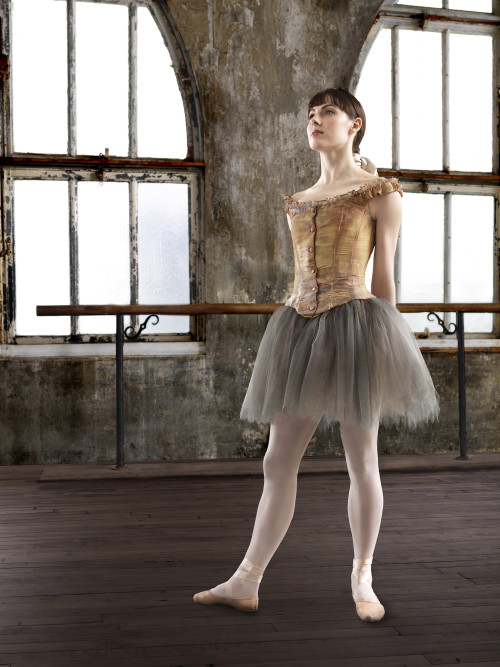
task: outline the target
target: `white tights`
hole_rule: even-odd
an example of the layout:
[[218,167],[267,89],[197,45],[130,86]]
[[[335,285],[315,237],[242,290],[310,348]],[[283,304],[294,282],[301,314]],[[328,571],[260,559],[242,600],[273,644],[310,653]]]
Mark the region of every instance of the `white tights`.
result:
[[[307,419],[290,414],[278,413],[270,428],[269,444],[263,460],[264,488],[258,507],[251,541],[245,556],[254,564],[262,568],[266,568],[289,528],[295,509],[298,470],[300,462],[321,418],[321,414]],[[339,424],[350,480],[350,487],[348,499],[348,516],[352,535],[355,558],[369,558],[373,555],[380,527],[383,508],[383,494],[378,465],[377,439],[379,423],[377,419],[369,429],[345,423]],[[240,598],[257,596],[259,584],[233,575],[230,579],[230,589],[232,597]],[[356,588],[355,599],[378,601],[370,585],[363,583]],[[223,596],[228,594],[225,582],[211,589],[214,594]]]

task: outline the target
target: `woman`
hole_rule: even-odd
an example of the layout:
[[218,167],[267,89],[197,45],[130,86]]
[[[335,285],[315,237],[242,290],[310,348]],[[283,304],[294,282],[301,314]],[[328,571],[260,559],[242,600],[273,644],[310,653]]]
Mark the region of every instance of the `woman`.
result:
[[[316,93],[309,103],[307,131],[310,148],[320,153],[321,175],[313,186],[294,195],[282,195],[293,242],[296,280],[291,298],[271,316],[262,340],[240,416],[244,419],[270,423],[269,443],[263,463],[264,485],[250,545],[240,566],[228,581],[193,596],[195,601],[205,604],[226,604],[243,611],[258,610],[258,590],[263,573],[287,531],[294,513],[299,463],[321,418],[327,423],[338,421],[350,479],[348,514],[354,550],[351,586],[358,616],[365,621],[379,621],[386,612],[372,588],[371,566],[383,510],[383,494],[378,466],[377,438],[380,421],[400,423],[411,427],[439,416],[438,396],[411,329],[396,308],[393,264],[402,213],[402,189],[397,179],[374,176],[374,164],[362,158],[360,167],[354,159],[365,131],[366,117],[360,102],[345,89],[333,88]],[[365,270],[375,246],[371,292],[365,287]]]

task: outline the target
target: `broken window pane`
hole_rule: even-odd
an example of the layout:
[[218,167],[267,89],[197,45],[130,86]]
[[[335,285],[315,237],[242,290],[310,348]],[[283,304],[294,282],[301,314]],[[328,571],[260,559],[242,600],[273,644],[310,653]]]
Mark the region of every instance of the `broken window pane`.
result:
[[[13,105],[13,150],[17,152],[66,154],[68,137],[67,124],[67,59],[66,36],[66,3],[49,0],[16,0],[12,5],[12,29],[11,62],[13,81],[12,91]],[[41,27],[50,28],[50,35]]]
[[70,304],[68,197],[68,184],[64,181],[14,180],[14,206],[13,215],[15,224],[14,257],[16,292],[16,333],[22,335],[70,335],[70,316],[36,316],[36,305]]
[[[188,190],[188,184],[169,184],[143,183],[138,185],[139,198],[138,213],[139,280],[139,302],[145,304],[190,304],[189,282]],[[158,324],[147,328],[149,333],[176,333],[189,332],[189,316],[160,316]],[[144,321],[145,317],[141,315],[140,322]]]

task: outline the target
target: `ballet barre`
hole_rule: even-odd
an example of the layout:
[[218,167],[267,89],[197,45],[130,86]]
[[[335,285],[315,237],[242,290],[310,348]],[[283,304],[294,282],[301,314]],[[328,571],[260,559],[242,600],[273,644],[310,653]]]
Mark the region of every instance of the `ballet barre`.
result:
[[[116,375],[116,429],[117,445],[116,464],[111,468],[119,470],[125,467],[124,456],[124,398],[123,359],[124,339],[131,341],[137,340],[151,318],[160,315],[258,314],[271,314],[284,304],[260,303],[202,303],[198,304],[166,305],[119,304],[95,305],[37,305],[36,310],[37,316],[69,316],[116,315],[115,353]],[[464,330],[464,313],[500,313],[500,301],[491,303],[400,303],[395,306],[402,313],[411,313],[428,312],[427,318],[435,317],[447,335],[456,333],[457,341],[459,398],[459,433],[460,455],[455,458],[465,460],[472,458],[467,453],[466,430],[465,359]],[[137,332],[128,335],[129,326],[124,331],[124,315],[149,315],[139,327]],[[445,328],[443,320],[434,312],[456,312],[457,323],[448,326],[455,326],[453,330]]]

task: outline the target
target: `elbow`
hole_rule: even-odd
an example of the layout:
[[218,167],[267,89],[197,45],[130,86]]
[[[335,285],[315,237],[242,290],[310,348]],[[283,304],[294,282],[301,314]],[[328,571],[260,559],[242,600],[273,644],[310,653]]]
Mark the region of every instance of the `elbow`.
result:
[[383,275],[373,276],[371,284],[371,292],[375,297],[384,298],[395,306],[396,304],[396,291],[394,279],[392,273],[390,273]]

